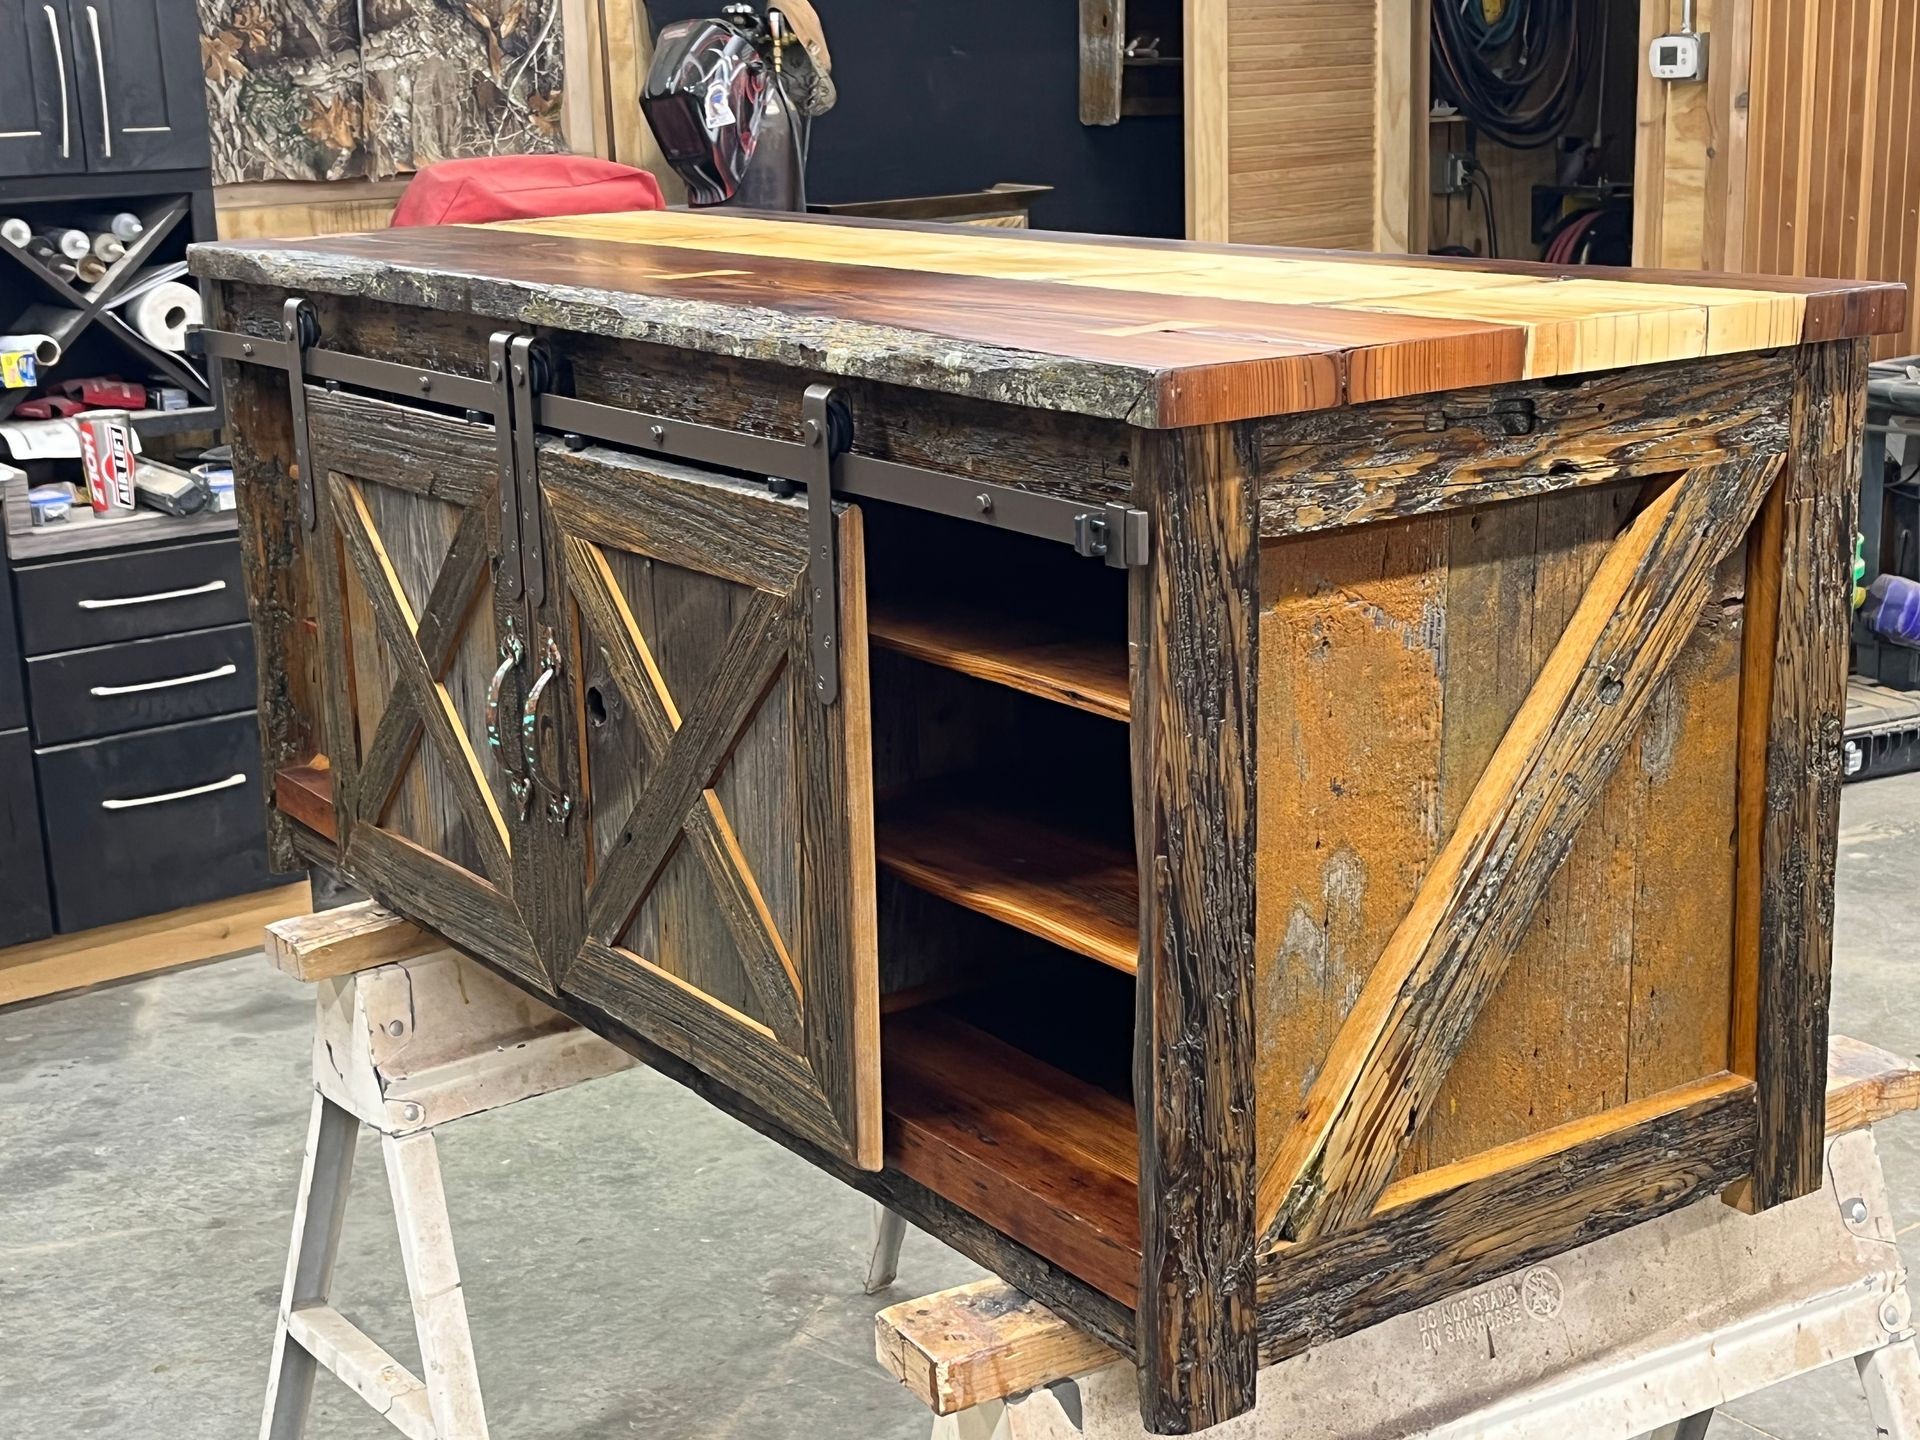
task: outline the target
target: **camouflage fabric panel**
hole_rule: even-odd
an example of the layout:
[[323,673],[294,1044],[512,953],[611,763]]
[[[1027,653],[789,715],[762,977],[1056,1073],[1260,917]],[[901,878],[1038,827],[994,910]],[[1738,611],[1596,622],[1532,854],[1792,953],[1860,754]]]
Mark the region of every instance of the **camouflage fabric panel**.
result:
[[356,0],[200,0],[203,57],[207,76],[214,184],[282,180],[329,180],[366,176],[363,79]]
[[563,58],[560,0],[463,0],[459,3],[433,3],[429,0],[363,0],[366,132],[374,176],[405,173],[442,159],[564,150],[561,128]]
[[561,127],[563,63],[561,0],[269,0],[199,0],[216,184],[280,180],[332,180],[405,174],[440,159],[563,150]]

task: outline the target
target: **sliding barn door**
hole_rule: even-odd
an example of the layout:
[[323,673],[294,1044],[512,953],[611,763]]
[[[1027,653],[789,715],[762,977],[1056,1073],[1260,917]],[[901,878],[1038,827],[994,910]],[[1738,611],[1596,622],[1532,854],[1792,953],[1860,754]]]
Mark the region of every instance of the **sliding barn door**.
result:
[[[569,647],[579,680],[574,721],[579,790],[571,821],[585,854],[585,939],[560,986],[739,1092],[799,1135],[869,1169],[880,1164],[877,963],[863,560],[859,511],[842,507],[835,520],[834,582],[817,587],[809,566],[806,500],[774,498],[764,486],[600,450],[571,453],[554,446],[539,457],[550,545],[571,611]],[[838,607],[838,698],[823,704],[809,647],[814,607]]]
[[[540,984],[549,983],[520,897],[533,887],[515,881],[532,828],[523,816],[518,724],[528,668],[509,608],[497,605],[490,576],[498,545],[498,462],[494,428],[365,397],[308,389],[310,449],[337,561],[338,654],[328,655],[330,754],[347,871],[386,902],[459,944]],[[490,742],[489,702],[497,722]]]

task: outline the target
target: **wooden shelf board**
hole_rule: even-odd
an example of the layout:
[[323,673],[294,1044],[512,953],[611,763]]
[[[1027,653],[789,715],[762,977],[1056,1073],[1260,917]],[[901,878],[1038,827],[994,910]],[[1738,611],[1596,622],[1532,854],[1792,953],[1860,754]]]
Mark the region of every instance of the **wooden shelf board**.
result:
[[887,1164],[994,1225],[1015,1240],[1124,1304],[1136,1305],[1140,1268],[1137,1122],[1133,1106],[937,1010],[920,1010],[887,1018],[883,1032],[883,1099]]
[[283,768],[275,774],[275,805],[282,813],[331,841],[337,839],[330,769],[323,755],[310,764]]
[[922,661],[1112,719],[1127,720],[1130,713],[1128,659],[1124,640],[1109,647],[1047,627],[1044,621],[922,607],[896,599],[870,602],[868,628],[872,642]]
[[11,1004],[261,948],[266,925],[311,909],[307,881],[300,882],[78,933],[61,935],[0,951],[0,1006]]
[[879,864],[908,883],[1132,975],[1138,969],[1138,874],[1131,851],[1051,826],[1029,814],[997,806],[986,791],[961,784],[938,784],[908,793],[881,807],[876,836]]

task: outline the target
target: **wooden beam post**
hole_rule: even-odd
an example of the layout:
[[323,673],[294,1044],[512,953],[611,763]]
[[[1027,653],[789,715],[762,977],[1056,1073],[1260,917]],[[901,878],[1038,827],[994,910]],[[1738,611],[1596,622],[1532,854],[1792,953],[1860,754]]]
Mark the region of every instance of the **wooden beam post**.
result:
[[1152,563],[1133,573],[1133,765],[1142,895],[1135,1064],[1143,1251],[1137,1333],[1143,1421],[1156,1434],[1183,1434],[1222,1422],[1252,1407],[1256,1374],[1252,975],[1254,926],[1255,724],[1257,692],[1258,548],[1250,443],[1245,428],[1221,426],[1173,432],[1140,432],[1134,443],[1135,492],[1151,517]]
[[1743,1002],[1737,1002],[1733,1052],[1736,1066],[1748,1066],[1758,1086],[1759,1132],[1748,1203],[1762,1209],[1810,1193],[1822,1184],[1823,1112],[1835,869],[1851,606],[1851,551],[1856,519],[1867,357],[1865,341],[1840,341],[1802,350],[1796,357],[1788,456],[1768,518],[1754,540],[1770,548],[1752,557],[1761,600],[1774,608],[1750,637],[1742,701],[1741,835],[1759,831],[1757,866],[1742,866],[1739,900],[1751,919],[1743,929]]
[[[315,551],[298,542],[297,466],[285,374],[256,365],[229,365],[224,368],[224,403],[233,423],[233,461],[238,482],[240,555],[257,649],[257,700],[261,737],[263,802],[267,807],[267,843],[274,870],[284,872],[300,868],[292,845],[290,821],[274,807],[275,776],[281,768],[309,761],[324,744],[324,737],[313,733],[321,687],[313,670],[296,663],[303,650],[310,659],[313,647],[296,643],[303,623],[317,611],[312,578]],[[215,309],[208,323],[223,326],[233,323],[224,311],[224,287],[210,287]]]

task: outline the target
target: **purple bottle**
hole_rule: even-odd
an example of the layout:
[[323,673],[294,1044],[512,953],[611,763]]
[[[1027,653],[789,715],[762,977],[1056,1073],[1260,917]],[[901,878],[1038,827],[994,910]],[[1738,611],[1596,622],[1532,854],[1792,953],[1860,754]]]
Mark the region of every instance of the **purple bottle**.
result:
[[1861,613],[1862,619],[1877,635],[1890,642],[1920,649],[1920,582],[1896,575],[1883,574],[1870,585]]

